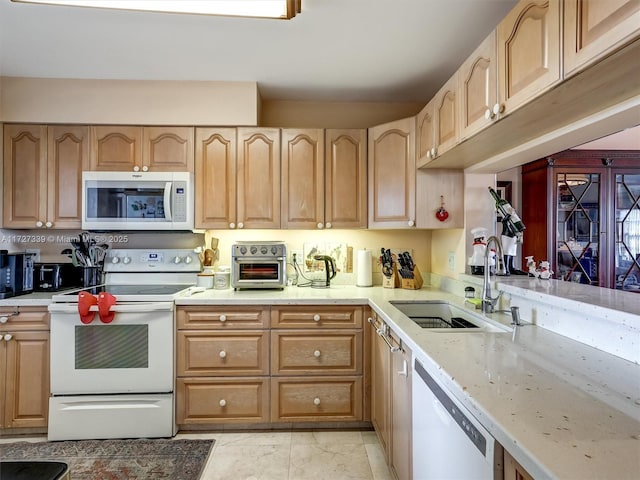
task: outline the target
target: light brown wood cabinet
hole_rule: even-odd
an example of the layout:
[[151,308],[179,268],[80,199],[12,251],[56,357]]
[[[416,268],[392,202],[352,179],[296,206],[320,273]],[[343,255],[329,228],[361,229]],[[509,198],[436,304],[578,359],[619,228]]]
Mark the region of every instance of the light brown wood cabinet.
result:
[[532,476],[505,450],[503,450],[504,464],[504,480],[534,480]]
[[182,306],[177,308],[177,339],[176,422],[183,426],[219,423],[264,423],[269,421],[269,306]]
[[370,128],[368,134],[368,171],[369,187],[368,224],[370,229],[381,228],[410,228],[415,227],[415,125],[416,117],[410,117]]
[[0,406],[0,428],[20,428],[43,429],[47,427],[48,413],[48,400],[50,392],[49,379],[49,315],[45,307],[29,307],[9,308],[5,307],[0,310]]
[[91,126],[91,171],[194,171],[194,127],[181,127],[161,126],[155,127],[125,126]]
[[458,70],[458,86],[460,129],[460,140],[464,140],[490,125],[496,116],[492,111],[497,102],[497,74],[498,70],[497,63],[496,34],[494,30],[467,59]]
[[498,25],[497,30],[499,103],[503,114],[508,115],[518,108],[549,89],[561,80],[561,38],[560,34],[561,24],[561,0],[521,0]]
[[48,228],[73,229],[81,227],[81,195],[82,171],[88,169],[89,161],[89,144],[88,127],[78,126],[12,125],[8,124],[4,126],[4,190],[3,199],[4,227],[23,229]]
[[417,123],[416,127],[417,131],[416,137],[417,141],[416,147],[417,163],[419,165],[425,164],[435,158],[436,152],[435,127],[435,97],[417,114],[416,119]]
[[640,30],[640,0],[599,1],[595,0],[564,1],[563,40],[564,53],[563,60],[565,78],[578,72],[625,44],[638,37]]
[[272,306],[271,391],[271,422],[344,421],[363,421],[363,357],[362,306],[345,306],[307,305],[301,306]]
[[398,480],[410,480],[412,476],[412,431],[411,400],[412,367],[411,360],[412,353],[396,336],[384,322],[373,314],[368,320],[368,333],[371,343],[371,420],[383,450],[392,475]]
[[280,211],[281,193],[280,130],[272,128],[254,128],[245,127],[237,129],[238,141],[237,166],[237,228],[267,228],[276,229],[281,227],[281,215]]

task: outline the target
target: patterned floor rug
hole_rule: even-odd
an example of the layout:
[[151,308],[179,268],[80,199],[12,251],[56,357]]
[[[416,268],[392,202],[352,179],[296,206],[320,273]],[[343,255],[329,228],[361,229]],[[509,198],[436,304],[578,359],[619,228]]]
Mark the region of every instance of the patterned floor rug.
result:
[[163,439],[137,440],[101,440],[42,442],[37,443],[23,442],[0,444],[0,460],[5,461],[48,460],[66,462],[70,467],[70,475],[73,480],[199,480],[215,440],[167,440]]

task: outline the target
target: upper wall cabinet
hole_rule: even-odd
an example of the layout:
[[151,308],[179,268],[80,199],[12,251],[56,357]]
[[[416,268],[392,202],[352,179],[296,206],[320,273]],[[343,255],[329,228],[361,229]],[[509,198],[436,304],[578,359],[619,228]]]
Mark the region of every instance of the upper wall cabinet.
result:
[[195,181],[195,227],[201,229],[222,229],[235,228],[237,223],[236,155],[237,147],[236,128],[196,128]]
[[[496,35],[494,30],[462,65],[458,71],[458,91],[459,99],[460,135],[461,140],[468,138],[490,124],[492,120],[499,111],[499,107],[495,107],[497,103],[497,64]],[[494,106],[497,110],[494,115]]]
[[640,0],[573,0],[564,2],[564,73],[566,77],[575,73],[607,54],[638,36],[640,25]]
[[410,117],[370,128],[368,138],[369,205],[368,213],[369,221],[369,228],[400,228],[415,227],[415,127],[416,117]]
[[193,127],[148,127],[126,126],[92,126],[91,131],[91,170],[100,171],[194,171],[194,150],[193,145],[194,131]]
[[417,138],[416,153],[419,165],[434,159],[436,155],[435,124],[435,99],[432,99],[417,115],[416,120]]
[[499,24],[497,30],[499,99],[500,106],[498,112],[508,114],[550,88],[561,79],[560,58],[561,47],[560,28],[560,0],[521,0]]
[[5,228],[51,228],[72,229],[81,227],[81,181],[82,171],[88,169],[89,137],[88,128],[80,126],[4,125],[4,203],[3,208]]
[[326,129],[325,135],[325,228],[367,228],[367,133],[365,129]]
[[281,169],[280,156],[280,130],[275,128],[258,128],[244,127],[237,129],[238,141],[237,166],[237,188],[238,228],[280,228],[281,221],[280,208],[281,195],[280,188]]
[[324,228],[324,189],[325,183],[324,172],[324,131],[320,129],[281,129],[282,203],[282,227],[306,229]]

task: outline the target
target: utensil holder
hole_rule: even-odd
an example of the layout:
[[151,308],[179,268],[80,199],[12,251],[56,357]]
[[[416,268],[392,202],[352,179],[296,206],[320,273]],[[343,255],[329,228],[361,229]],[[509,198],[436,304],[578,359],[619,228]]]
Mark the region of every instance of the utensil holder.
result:
[[423,283],[423,279],[417,266],[415,266],[413,272],[413,278],[402,278],[401,285],[403,289],[416,290],[422,288]]
[[82,278],[82,286],[85,288],[94,286],[102,284],[102,272],[99,266],[86,266],[81,268]]

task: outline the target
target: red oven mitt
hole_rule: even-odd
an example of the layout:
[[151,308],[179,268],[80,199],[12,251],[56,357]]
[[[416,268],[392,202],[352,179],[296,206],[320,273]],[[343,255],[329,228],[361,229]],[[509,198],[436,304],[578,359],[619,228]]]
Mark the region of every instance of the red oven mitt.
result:
[[111,307],[116,304],[116,297],[112,295],[107,292],[103,292],[98,295],[98,301],[97,299],[99,315],[101,322],[106,323],[110,323],[114,320],[115,312],[110,311]]
[[84,324],[88,324],[92,322],[95,315],[95,311],[93,312],[90,311],[90,307],[94,305],[98,304],[98,299],[93,295],[86,292],[80,292],[78,295],[78,310],[80,317],[81,322]]

